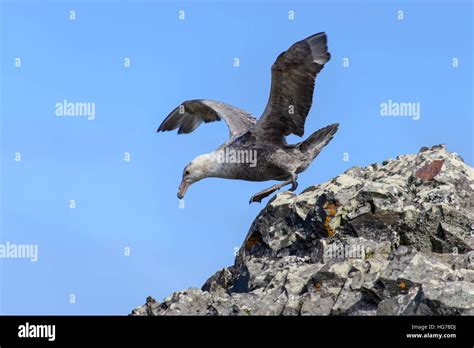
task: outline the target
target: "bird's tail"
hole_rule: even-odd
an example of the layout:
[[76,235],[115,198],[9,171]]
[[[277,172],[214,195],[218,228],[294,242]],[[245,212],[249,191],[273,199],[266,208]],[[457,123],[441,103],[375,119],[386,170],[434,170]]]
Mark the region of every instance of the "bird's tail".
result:
[[339,124],[337,123],[325,127],[317,131],[310,136],[305,140],[298,145],[301,152],[305,153],[309,153],[313,159],[319,154],[323,147],[325,147],[332,139],[335,133],[337,132]]

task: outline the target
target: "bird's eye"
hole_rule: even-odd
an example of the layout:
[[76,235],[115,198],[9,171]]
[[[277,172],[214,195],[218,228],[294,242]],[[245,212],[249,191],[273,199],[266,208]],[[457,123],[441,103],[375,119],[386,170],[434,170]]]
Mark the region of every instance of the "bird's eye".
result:
[[189,170],[186,170],[185,173],[185,175],[189,175],[190,174]]

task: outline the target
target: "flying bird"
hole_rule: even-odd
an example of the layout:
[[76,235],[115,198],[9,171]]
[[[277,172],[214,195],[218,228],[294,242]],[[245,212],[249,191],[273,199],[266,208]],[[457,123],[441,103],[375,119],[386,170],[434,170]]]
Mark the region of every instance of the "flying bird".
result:
[[291,144],[286,143],[286,136],[293,134],[303,137],[305,121],[311,107],[316,76],[330,59],[330,54],[327,49],[327,37],[323,31],[297,42],[278,56],[271,69],[272,73],[270,95],[264,111],[259,120],[246,111],[219,101],[200,99],[185,101],[171,112],[158,128],[158,132],[178,129],[178,134],[191,133],[202,123],[224,120],[229,128],[229,139],[214,151],[197,157],[184,168],[178,191],[178,198],[184,198],[186,191],[192,184],[205,178],[214,177],[258,182],[272,180],[283,181],[251,196],[249,203],[258,202],[283,187],[291,184],[290,192],[296,190],[298,174],[306,170],[324,146],[328,144],[338,129],[337,123],[325,127],[315,132],[302,142]]

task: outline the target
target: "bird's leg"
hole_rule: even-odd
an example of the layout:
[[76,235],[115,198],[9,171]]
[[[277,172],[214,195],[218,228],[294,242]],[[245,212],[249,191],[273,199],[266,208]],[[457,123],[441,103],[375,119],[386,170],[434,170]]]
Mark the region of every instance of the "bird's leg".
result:
[[290,191],[295,191],[298,185],[297,181],[297,176],[296,174],[292,174],[291,179],[285,181],[279,184],[276,184],[264,190],[257,193],[251,197],[249,203],[258,202],[260,203],[262,199],[270,195],[281,188],[287,185],[292,184]]

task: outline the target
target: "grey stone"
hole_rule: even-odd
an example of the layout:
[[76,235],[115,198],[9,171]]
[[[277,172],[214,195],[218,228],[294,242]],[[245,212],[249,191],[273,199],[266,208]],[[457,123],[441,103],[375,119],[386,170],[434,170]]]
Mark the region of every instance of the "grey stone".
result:
[[144,305],[132,310],[133,315],[474,315],[474,171],[457,155],[447,152],[443,145],[423,147],[418,154],[405,155],[363,168],[355,167],[324,183],[308,188],[298,195],[290,192],[282,192],[272,198],[253,222],[232,266],[222,269],[209,278],[200,290],[193,288],[174,293],[160,303],[149,296]]

